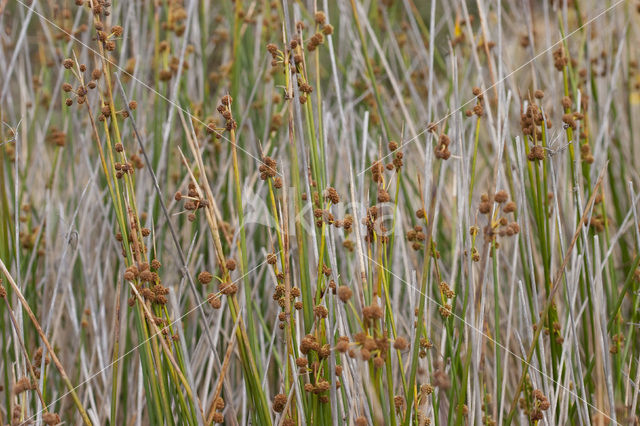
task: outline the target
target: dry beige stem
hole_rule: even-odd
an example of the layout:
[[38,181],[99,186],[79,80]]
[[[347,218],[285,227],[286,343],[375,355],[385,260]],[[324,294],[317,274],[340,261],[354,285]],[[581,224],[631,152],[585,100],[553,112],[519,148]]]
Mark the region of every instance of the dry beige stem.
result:
[[75,390],[60,361],[53,350],[53,349],[35,316],[19,288],[8,271],[2,259],[0,259],[0,268],[16,294],[22,305],[48,350],[54,363],[67,387],[82,417],[83,421],[86,425],[92,425],[92,424]]

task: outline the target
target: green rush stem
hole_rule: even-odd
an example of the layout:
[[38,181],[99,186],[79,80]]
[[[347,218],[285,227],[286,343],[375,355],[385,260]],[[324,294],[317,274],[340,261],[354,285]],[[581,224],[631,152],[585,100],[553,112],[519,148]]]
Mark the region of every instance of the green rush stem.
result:
[[[276,223],[276,232],[281,255],[280,257],[281,261],[282,272],[286,274],[287,261],[286,257],[288,252],[285,250],[282,232],[274,192],[272,180],[270,177],[268,180],[269,196],[271,203],[272,215]],[[294,373],[291,369],[290,362],[287,361],[293,353],[291,341],[291,336],[293,335],[291,327],[289,327],[286,332],[287,336],[285,343],[287,356],[285,361],[286,363],[285,386],[285,394],[288,394],[290,386],[291,386],[294,380]],[[285,294],[285,301],[290,302],[286,300],[289,294]],[[290,304],[289,306],[289,316],[290,314]],[[266,324],[263,329],[267,329]]]
[[[382,276],[382,281],[384,289],[385,300],[388,319],[391,327],[392,334],[394,341],[397,337],[397,332],[390,297],[389,285],[391,278],[388,255],[388,248],[393,249],[395,238],[395,228],[397,217],[399,194],[400,184],[402,177],[402,173],[397,174],[398,183],[396,186],[396,190],[394,206],[394,211],[392,228],[392,232],[389,239],[389,245],[383,244],[384,250],[384,273]],[[398,364],[400,371],[404,371],[404,367],[400,350],[396,350]],[[407,385],[405,376],[403,373],[401,376],[404,394],[407,395]]]
[[[290,59],[287,55],[284,62],[285,70],[285,86],[289,100],[287,106],[289,114],[288,125],[288,145],[290,154],[291,168],[291,180],[294,188],[301,188],[300,181],[297,147],[293,122],[293,112],[292,99],[293,95],[291,75]],[[311,329],[313,322],[313,309],[311,293],[312,293],[308,268],[300,268],[304,271],[300,275],[300,285],[303,304],[304,330],[307,334]],[[298,260],[300,265],[307,265],[307,260],[306,245],[304,240],[305,230],[299,218],[302,207],[302,199],[301,190],[295,191],[294,202],[294,207],[296,235],[296,239],[298,250]],[[286,34],[283,34],[284,41],[286,42]],[[312,197],[312,193],[307,195]]]
[[[257,414],[260,421],[258,424],[268,426],[272,424],[270,413],[266,400],[266,397],[262,388],[259,374],[254,360],[250,348],[246,348],[249,344],[249,339],[245,328],[243,322],[240,322],[237,331],[239,342],[243,343],[238,345],[243,367],[248,380],[247,386],[249,386],[250,394],[257,409]],[[228,304],[234,323],[239,321],[239,307],[237,299],[234,294],[230,299]]]
[[[112,180],[112,174],[116,170],[108,167],[106,162],[104,153],[92,113],[88,103],[85,102],[92,127],[94,136],[99,153],[101,162],[110,193],[113,204],[115,208],[116,215],[120,228],[122,236],[122,242],[125,248],[125,253],[127,254],[129,262],[133,262],[130,249],[127,228],[122,209],[120,189],[117,180]],[[108,152],[112,166],[114,163],[111,152]]]
[[164,409],[158,404],[163,402],[158,392],[158,387],[153,358],[152,358],[148,341],[149,338],[145,322],[142,319],[141,307],[137,304],[135,309],[136,325],[139,335],[143,337],[140,340],[147,342],[140,347],[141,351],[140,359],[147,390],[148,400],[151,406],[150,415],[154,413],[157,422],[162,422]]
[[[431,36],[427,27],[422,18],[422,15],[415,5],[414,0],[408,0],[410,6],[419,28],[426,42]],[[447,66],[442,56],[442,55],[438,49],[434,49],[434,59],[436,64],[438,68],[441,72],[447,72]]]
[[[324,282],[324,275],[323,271],[324,261],[324,256],[326,241],[326,225],[325,221],[321,219],[322,220],[321,233],[321,237],[319,255],[318,263],[317,268],[317,281],[315,301],[316,304],[319,304],[321,300],[322,290],[322,286]],[[331,204],[330,201],[327,205],[326,210],[328,210]]]
[[[103,64],[105,81],[107,86],[107,93],[109,101],[109,105],[111,121],[115,135],[116,142],[122,142],[119,128],[117,115],[113,98],[111,76],[110,62],[106,58],[103,44],[99,43],[100,52]],[[137,206],[133,174],[124,173],[125,186],[127,190],[130,201],[130,205],[132,209],[136,223],[138,241],[142,244],[144,240],[142,234]],[[112,149],[111,138],[107,119],[105,118],[104,123],[105,133],[109,155],[113,167],[112,172],[115,176],[115,163],[112,154]],[[128,161],[124,150],[120,153],[124,164]],[[146,255],[145,250],[141,249],[140,254],[141,258],[146,260]],[[122,230],[123,242],[125,235],[124,230]],[[124,210],[120,212],[124,215]]]
[[[568,148],[570,156],[569,162],[570,162],[571,179],[573,184],[574,202],[577,207],[580,199],[578,192],[579,190],[578,177],[575,165],[575,159],[574,134],[572,126],[568,126],[566,130],[567,139],[570,143]],[[580,289],[582,298],[586,295],[588,306],[588,310],[593,313],[593,306],[590,276],[586,271],[588,271],[587,256],[583,256],[583,272],[580,277]],[[583,327],[583,333],[584,337],[582,340],[584,353],[590,353],[588,343],[590,340],[588,337],[590,332],[592,342],[595,335],[595,330],[594,315],[589,315],[588,327]],[[562,68],[564,97],[570,97],[570,87],[569,83],[570,73],[570,60],[569,65]],[[586,249],[583,245],[583,240],[579,239],[577,242],[579,252]],[[560,18],[559,23],[562,35],[564,38],[564,29]],[[578,221],[581,220],[579,210],[576,208],[576,217]],[[571,108],[564,108],[564,113],[567,114],[571,112]],[[589,382],[590,370],[586,373],[585,379]],[[591,185],[587,188],[589,196],[591,196]],[[567,47],[565,42],[565,51],[568,51]],[[574,94],[577,89],[574,87]]]
[[[394,400],[393,377],[393,371],[390,357],[386,357],[385,361],[385,365],[387,388],[387,393],[389,400],[389,405],[390,413],[389,417],[390,419],[391,425],[395,426],[397,424],[396,420],[396,416]],[[401,367],[400,366],[400,370],[403,371]]]
[[538,340],[543,329],[543,318],[548,316],[553,306],[553,301],[555,294],[561,286],[560,282],[563,277],[572,251],[579,239],[584,224],[583,220],[587,217],[587,213],[591,210],[595,199],[595,194],[599,189],[605,173],[601,173],[597,181],[593,190],[594,192],[589,199],[584,210],[583,217],[579,218],[575,232],[564,256],[562,264],[557,271],[550,291],[547,295],[547,298],[539,320],[537,321],[533,338],[526,357],[522,363],[522,370],[507,419],[505,424],[511,424],[517,408],[520,394],[523,388],[529,367],[535,350],[538,345]]
[[[494,286],[494,322],[495,332],[494,346],[496,357],[496,371],[497,375],[496,380],[497,388],[496,409],[500,403],[502,394],[502,369],[500,352],[501,348],[497,345],[500,340],[500,314],[499,295],[500,291],[498,279],[498,273],[497,256],[496,245],[495,240],[491,246],[492,254],[493,280]],[[499,419],[500,413],[499,412],[498,417]]]
[[[311,143],[311,150],[310,148],[312,167],[312,174],[316,184],[316,190],[318,194],[318,198],[320,199],[321,192],[324,187],[323,171],[324,169],[318,157],[318,141],[315,132],[315,128],[312,109],[310,102],[305,103],[305,113],[308,137]],[[309,186],[313,189],[313,184]]]
[[609,315],[609,319],[607,328],[607,332],[611,333],[614,326],[618,321],[617,319],[624,300],[626,294],[630,291],[632,286],[634,282],[634,275],[636,270],[640,265],[640,254],[637,254],[633,264],[628,273],[624,283],[623,289],[620,294],[614,306],[615,306],[611,313]]
[[[13,241],[14,235],[12,220],[12,216],[9,210],[9,202],[7,194],[5,179],[5,159],[4,148],[0,147],[0,180],[0,259],[6,259],[8,263],[12,261],[10,241]],[[7,328],[4,315],[0,315],[0,328],[2,331],[2,353],[4,366],[10,365],[9,354],[10,344],[7,338]],[[4,385],[4,389],[10,389],[10,369],[3,367]],[[11,397],[10,392],[4,392],[5,396],[5,407],[11,407]],[[12,297],[12,291],[9,287],[7,294],[8,299]],[[2,109],[0,109],[0,119],[2,119]],[[0,131],[0,136],[4,133]],[[19,250],[16,246],[15,250]]]
[[[169,395],[167,388],[168,383],[166,383],[167,376],[165,372],[164,360],[160,355],[157,339],[162,337],[153,334],[150,343],[152,353],[155,360],[155,371],[158,376],[159,392],[165,417],[165,421],[171,425],[175,424],[171,401],[169,399]],[[148,325],[145,321],[143,326],[148,327]],[[147,328],[146,333],[150,332]]]
[[[416,336],[412,353],[412,359],[410,371],[410,376],[407,399],[407,408],[409,414],[413,408],[416,389],[416,375],[419,357],[418,356],[420,345],[420,341],[421,337],[425,331],[424,317],[424,313],[426,302],[426,295],[428,279],[431,263],[431,249],[434,212],[435,208],[437,192],[433,190],[428,216],[425,216],[425,220],[428,220],[428,225],[427,242],[425,246],[425,255],[423,263],[423,268],[421,276],[419,308],[418,312]],[[412,416],[408,414],[403,422],[403,426],[408,426]]]
[[[318,139],[320,143],[321,167],[320,174],[326,181],[325,170],[326,172],[325,165],[326,158],[325,154],[324,133],[324,127],[322,109],[322,90],[320,76],[320,66],[319,49],[315,49],[315,62],[316,86],[315,88],[317,103],[318,132]],[[311,102],[307,102],[309,107],[311,106]],[[324,180],[319,183],[324,185]],[[324,186],[320,187],[324,189]]]
[[384,111],[382,102],[375,76],[369,57],[363,30],[360,23],[358,11],[356,5],[355,0],[350,0],[351,2],[354,20],[358,31],[362,51],[366,65],[369,78],[375,95],[378,112],[383,124],[384,137],[389,141],[391,138],[390,128],[388,122],[387,117]]
[[478,117],[476,123],[475,133],[474,140],[474,148],[472,160],[471,173],[469,191],[469,206],[470,208],[473,195],[473,189],[475,182],[475,176],[477,155],[478,151],[480,124],[482,118]]
[[[240,181],[240,175],[237,152],[237,144],[235,130],[231,129],[231,139],[234,178],[236,197],[236,205],[238,217],[238,225],[240,233],[240,245],[238,249],[241,259],[241,271],[247,307],[251,306],[251,290],[246,272],[248,268],[248,264],[246,250],[246,232],[242,201],[242,189]],[[256,325],[254,321],[254,317],[253,310],[247,308],[246,312],[247,318],[250,347],[254,361],[258,367],[257,372],[261,371],[261,367],[257,358],[258,350],[258,345]]]
[[[535,175],[538,197],[538,206],[537,206],[539,221],[538,231],[540,238],[540,243],[543,259],[544,282],[546,294],[549,294],[551,286],[551,262],[549,224],[547,220],[548,214],[548,204],[546,170],[546,162],[551,160],[544,160],[539,162],[539,168],[538,164],[534,164]],[[554,338],[550,338],[550,346],[552,363],[553,377],[557,377],[557,345]],[[557,314],[554,306],[549,310],[548,321],[548,328],[550,333],[552,333],[553,327],[553,319]],[[545,128],[543,120],[541,146],[546,147],[546,133]]]
[[73,386],[62,365],[46,337],[37,319],[20,290],[7,269],[1,258],[0,260],[0,270],[6,278],[18,299],[19,299],[23,309],[27,314],[47,349],[50,354],[51,358],[59,372],[61,379],[65,384],[85,424],[90,426],[92,424],[82,403],[75,390],[76,388]]
[[[272,213],[274,220],[276,224],[276,230],[278,243],[280,252],[284,254],[284,245],[279,218],[273,187],[272,179],[269,178],[268,181],[269,197],[271,202]],[[281,265],[283,272],[285,268],[285,259],[281,255]]]
[[114,329],[114,342],[112,360],[112,386],[111,405],[109,422],[110,426],[116,424],[118,393],[118,377],[120,356],[119,358],[120,340],[119,326],[120,322],[120,299],[122,283],[119,279],[116,292],[116,306],[114,316],[115,320]]
[[[197,402],[194,396],[191,388],[183,373],[185,367],[180,347],[179,345],[175,345],[175,355],[165,340],[161,340],[165,343],[162,346],[163,351],[168,354],[165,358],[166,364],[172,379],[173,389],[173,393],[178,395],[180,405],[184,413],[180,418],[185,418],[192,424],[197,423],[195,412],[192,410],[197,409]],[[164,314],[166,318],[170,318],[165,304],[161,308],[155,307],[157,317]],[[188,398],[189,403],[188,405],[180,388],[179,383],[183,385]],[[170,322],[167,327],[169,335],[168,336],[173,336],[173,330]],[[164,339],[163,333],[158,334],[158,339]],[[161,331],[155,326],[156,334]],[[174,341],[169,337],[169,341],[172,342]],[[169,358],[173,356],[173,361]],[[187,416],[187,412],[191,417]]]

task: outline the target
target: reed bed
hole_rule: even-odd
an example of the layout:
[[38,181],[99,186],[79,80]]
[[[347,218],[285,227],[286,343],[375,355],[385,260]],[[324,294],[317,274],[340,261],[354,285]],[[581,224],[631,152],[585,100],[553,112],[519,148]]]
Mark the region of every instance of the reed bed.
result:
[[314,425],[639,424],[640,416],[640,225],[638,217],[640,84],[639,51],[640,3],[634,0],[477,1],[353,0],[210,1],[6,0],[0,2],[0,424],[211,425]]

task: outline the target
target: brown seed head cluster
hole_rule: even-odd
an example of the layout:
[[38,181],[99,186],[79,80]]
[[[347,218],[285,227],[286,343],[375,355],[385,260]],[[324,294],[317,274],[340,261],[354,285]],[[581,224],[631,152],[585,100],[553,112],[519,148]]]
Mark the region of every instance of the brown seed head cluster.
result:
[[405,405],[405,398],[401,395],[396,395],[394,398],[394,404],[397,410],[402,410]]
[[452,315],[452,305],[447,303],[445,303],[439,307],[439,312],[443,319],[447,319],[448,317]]
[[63,132],[57,129],[56,127],[52,126],[47,136],[46,140],[53,145],[59,147],[65,146],[66,140],[66,133]]
[[591,217],[585,218],[584,222],[586,226],[587,226],[595,232],[600,233],[605,230],[605,219],[602,214],[594,213]]
[[333,27],[326,23],[326,17],[325,12],[319,11],[314,14],[315,22],[319,27],[319,31],[314,34],[311,38],[307,44],[307,50],[310,52],[314,51],[320,44],[323,44],[325,35],[331,35],[333,32]]
[[[372,206],[367,209],[366,216],[361,220],[363,225],[365,225],[367,229],[367,234],[365,237],[365,241],[369,243],[373,243],[375,237],[376,231],[376,225],[378,225],[379,210],[377,206]],[[382,242],[384,242],[389,238],[381,235]],[[380,228],[381,233],[384,233],[385,229],[382,229],[382,225],[380,224]]]
[[587,143],[583,143],[585,144],[580,145],[580,151],[581,159],[584,163],[588,164],[592,164],[595,160],[593,156],[590,147],[591,146]]
[[412,246],[413,250],[420,250],[423,248],[423,244],[426,239],[426,235],[424,234],[423,229],[421,225],[416,225],[406,233],[407,240],[413,243]]
[[32,383],[30,379],[26,377],[22,377],[14,384],[13,391],[15,395],[18,395],[24,392],[32,390],[35,390],[37,385],[36,383]]
[[339,337],[335,347],[336,350],[341,353],[346,353],[349,349],[349,338],[345,336],[340,336],[342,337]]
[[183,205],[184,209],[191,212],[188,216],[188,220],[192,222],[196,219],[195,212],[198,210],[209,206],[209,202],[201,196],[199,191],[198,191],[195,183],[191,182],[188,187],[188,191],[187,194],[177,191],[174,196],[175,201],[184,201]]
[[[347,349],[348,355],[352,358],[358,358],[358,357],[364,361],[372,361],[375,368],[380,368],[383,366],[389,350],[390,342],[386,333],[387,332],[377,333],[374,337],[365,332],[359,332],[354,335],[354,340],[359,351],[359,354],[355,348]],[[344,347],[339,349],[345,349]]]
[[[39,347],[35,353],[33,359],[34,367],[36,370],[36,374],[38,377],[39,372],[37,371],[39,368],[42,362],[43,352],[43,348]],[[49,365],[50,361],[50,357],[47,355],[44,360],[45,365]]]
[[221,114],[225,121],[225,129],[228,131],[237,130],[237,122],[233,119],[231,109],[231,105],[233,101],[232,97],[230,95],[226,95],[221,98],[221,103],[217,106],[217,111]]
[[[88,91],[97,87],[97,81],[100,77],[102,73],[98,68],[91,73],[91,78],[87,79],[81,77],[87,69],[86,64],[78,64],[75,60],[68,58],[63,61],[63,67],[70,70],[74,68],[73,73],[74,78],[78,81],[78,85],[75,89],[70,83],[63,83],[61,87],[63,91],[71,96],[65,100],[65,103],[68,107],[73,105],[74,100],[80,105],[85,103]],[[104,120],[104,117],[101,113],[98,117],[99,120]]]
[[[166,296],[169,292],[169,289],[160,284],[160,280],[158,276],[155,272],[151,272],[146,269],[140,273],[140,277],[144,276],[151,281],[149,281],[149,287],[144,287],[141,285],[137,285],[136,288],[137,292],[141,295],[144,300],[161,306],[167,304],[168,300]],[[130,307],[134,306],[137,298],[132,288],[128,304]]]
[[538,141],[542,139],[542,131],[540,127],[544,124],[544,117],[539,107],[535,103],[531,103],[527,105],[527,110],[521,116],[520,124],[523,134],[531,137],[534,141]]
[[316,337],[308,333],[301,341],[300,346],[300,350],[302,354],[306,355],[313,351],[317,352],[320,350],[321,346],[317,341]]
[[382,162],[378,161],[374,162],[371,168],[372,176],[374,182],[378,183],[382,183],[383,181],[384,166],[383,166]]
[[207,297],[207,300],[210,305],[213,309],[219,309],[221,306],[222,302],[220,298],[216,293],[209,293]]
[[371,305],[363,307],[362,311],[365,321],[376,320],[381,319],[383,315],[383,309],[374,301]]
[[321,319],[326,318],[328,315],[328,310],[325,306],[321,305],[316,305],[313,310],[315,315],[315,316]]
[[378,188],[377,197],[377,201],[380,203],[386,203],[391,201],[391,197],[387,190],[382,187],[382,186]]
[[225,406],[225,402],[223,398],[221,397],[217,397],[213,404],[215,412],[214,413],[212,418],[214,423],[223,423],[224,421],[224,416],[222,412]]
[[420,388],[420,393],[423,395],[427,396],[432,394],[434,390],[434,388],[431,384],[425,383],[426,384],[422,384]]
[[387,164],[387,168],[388,170],[392,170],[394,168],[398,171],[402,168],[403,164],[403,152],[400,151],[396,148],[393,161],[391,163]]
[[207,285],[213,280],[213,276],[210,272],[206,271],[201,271],[203,272],[200,272],[197,278],[200,284]]
[[340,300],[345,303],[349,301],[351,298],[353,293],[351,289],[347,286],[345,285],[340,285],[337,290],[337,294]]
[[235,295],[238,291],[238,286],[236,283],[230,282],[223,282],[219,284],[219,291],[223,294],[227,296],[231,296]]
[[[518,207],[514,201],[509,201],[509,194],[504,190],[499,190],[491,197],[485,193],[481,195],[481,201],[479,205],[479,213],[488,215],[492,212],[493,201],[499,205],[496,210],[501,207],[504,214],[514,213]],[[484,229],[485,241],[493,241],[496,236],[512,236],[520,232],[520,227],[516,221],[509,222],[506,216],[493,218],[488,225]],[[472,226],[472,236],[474,231],[477,236],[477,228]]]
[[472,90],[473,95],[476,97],[476,105],[471,109],[465,111],[465,115],[468,117],[475,115],[478,117],[482,117],[484,114],[484,94],[482,90],[478,87],[474,87]]
[[340,198],[338,193],[336,189],[332,187],[327,187],[325,191],[325,198],[329,200],[333,204],[337,204],[340,202]]
[[529,416],[532,421],[538,421],[543,419],[543,411],[545,411],[550,407],[550,403],[546,396],[545,397],[541,390],[537,389],[532,392],[532,396],[534,397],[534,405],[532,410],[530,411]]
[[327,210],[317,208],[313,211],[314,216],[317,220],[316,221],[316,227],[321,228],[324,224],[331,225],[336,223],[335,216]]
[[408,348],[409,344],[406,338],[399,336],[395,339],[395,340],[393,345],[394,349],[402,351]]
[[61,419],[59,415],[56,413],[51,412],[47,412],[42,414],[42,422],[46,425],[52,425],[50,426],[56,425],[61,423]]
[[272,158],[268,156],[263,156],[262,163],[259,167],[260,177],[263,180],[267,180],[268,178],[272,178],[277,176],[277,161]]
[[280,413],[283,411],[286,405],[287,401],[287,396],[284,394],[278,394],[274,396],[272,407],[275,412]]
[[[134,165],[130,162],[125,162],[123,163],[119,162],[115,162],[114,164],[114,168],[116,171],[116,178],[118,179],[122,179],[125,175],[134,173]],[[141,163],[136,164],[140,166]],[[119,150],[119,147],[115,148]]]
[[319,45],[324,43],[324,36],[322,32],[316,32],[310,39],[307,45],[307,49],[309,52],[313,52]]
[[212,417],[213,423],[223,423],[224,421],[224,415],[220,412],[215,412]]
[[536,161],[541,161],[545,159],[546,155],[544,148],[540,145],[535,145],[533,146],[532,146],[530,151],[528,155],[527,156],[528,160],[533,162]]
[[441,134],[438,139],[438,143],[435,149],[435,154],[436,158],[444,160],[450,159],[451,154],[450,150],[449,152],[450,138],[445,134]]
[[565,55],[564,49],[561,45],[558,49],[553,52],[554,65],[555,67],[558,71],[563,71],[564,67],[568,65],[568,59]]
[[451,384],[451,380],[450,380],[449,376],[445,370],[445,367],[442,362],[440,362],[433,374],[433,385],[438,388],[445,391],[450,388]]
[[445,297],[449,299],[453,299],[455,297],[455,293],[449,286],[446,282],[442,281],[439,286],[441,294],[445,296]]
[[[302,79],[298,79],[298,85],[300,92],[302,92],[305,100],[306,102],[306,96],[304,95],[308,95],[313,92],[313,87]],[[303,103],[305,102],[300,101]]]
[[272,60],[271,65],[274,67],[284,62],[284,55],[282,51],[275,44],[271,43],[269,43],[266,47],[268,52],[272,55]]

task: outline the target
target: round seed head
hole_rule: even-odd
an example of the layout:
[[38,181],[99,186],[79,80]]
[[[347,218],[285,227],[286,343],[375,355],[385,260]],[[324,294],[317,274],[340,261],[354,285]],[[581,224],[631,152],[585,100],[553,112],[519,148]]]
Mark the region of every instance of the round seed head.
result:
[[278,413],[281,413],[284,409],[286,405],[287,401],[287,398],[285,394],[277,394],[274,398],[272,405],[273,410]]
[[209,284],[212,280],[213,279],[213,275],[210,272],[206,271],[202,271],[198,276],[198,280],[201,284],[205,285]]
[[214,293],[210,293],[207,298],[207,300],[210,305],[213,309],[219,309],[221,306],[221,299]]
[[393,345],[394,349],[401,350],[401,351],[406,349],[408,347],[408,343],[406,339],[404,337],[400,337],[400,336],[396,338]]
[[47,412],[42,415],[42,420],[43,424],[48,425],[56,425],[60,423],[61,423],[61,419],[59,415],[57,413]]
[[352,291],[349,287],[345,285],[342,285],[338,287],[337,292],[339,299],[343,302],[348,302],[352,296],[353,292]]

